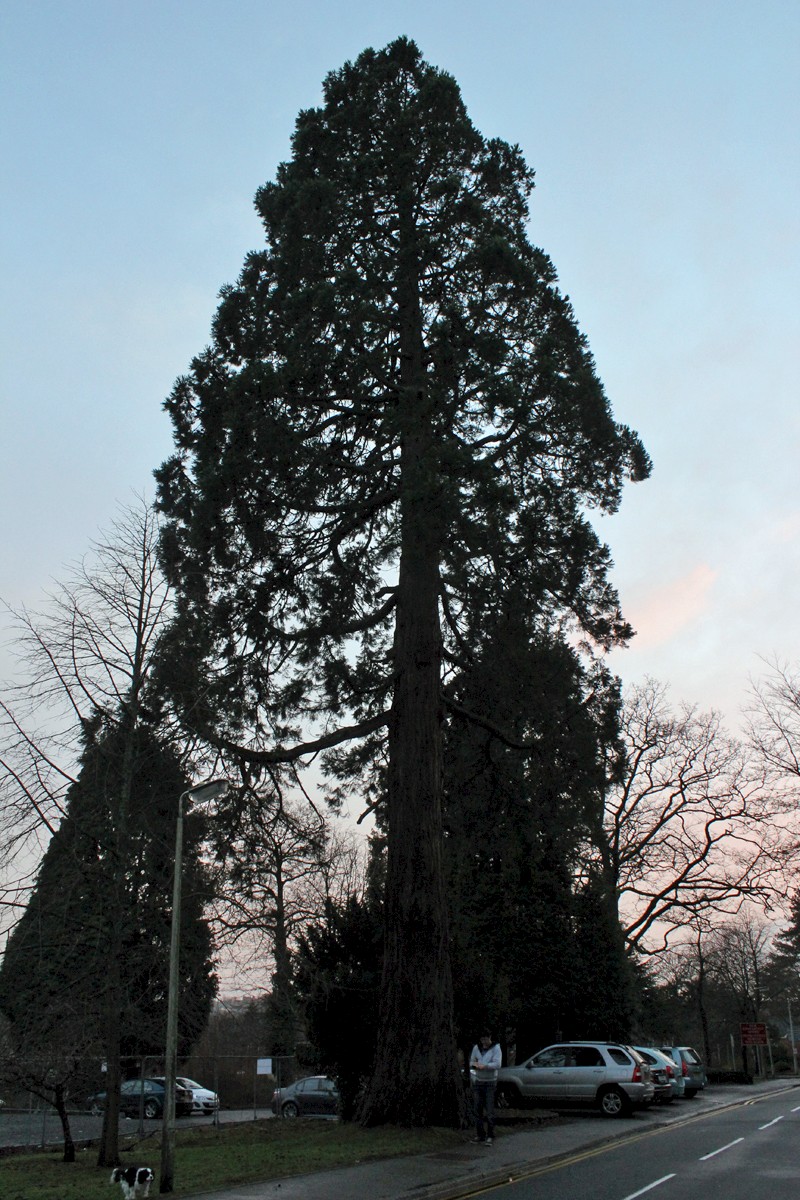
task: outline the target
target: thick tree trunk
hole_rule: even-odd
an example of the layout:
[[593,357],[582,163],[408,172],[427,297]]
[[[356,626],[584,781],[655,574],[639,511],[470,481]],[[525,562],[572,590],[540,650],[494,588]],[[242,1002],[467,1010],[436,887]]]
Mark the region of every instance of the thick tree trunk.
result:
[[367,1124],[390,1122],[412,1125],[457,1123],[461,1099],[452,1016],[453,1000],[441,851],[441,733],[438,616],[431,580],[421,577],[422,563],[407,572],[416,601],[399,613],[396,641],[398,672],[390,730],[389,827],[385,919],[385,948],[377,1054],[372,1081],[361,1119]]
[[366,1125],[395,1122],[408,1125],[457,1124],[462,1100],[453,1024],[453,1001],[442,856],[442,740],[441,673],[442,638],[439,617],[439,568],[442,546],[438,464],[429,399],[425,390],[415,243],[410,203],[401,214],[401,257],[398,292],[401,339],[401,390],[398,413],[401,424],[401,546],[394,648],[394,694],[389,730],[388,845],[385,915],[385,948],[376,1061],[360,1117]]
[[119,1113],[121,1078],[120,1045],[120,1003],[121,991],[119,953],[115,946],[109,953],[108,974],[106,981],[105,1012],[106,1026],[104,1048],[106,1055],[106,1097],[97,1163],[102,1167],[113,1167],[119,1165]]
[[273,948],[275,968],[272,978],[271,1014],[272,1020],[271,1041],[271,1053],[289,1057],[295,1053],[297,1038],[296,1018],[291,985],[291,964],[288,939],[282,863],[279,857],[276,862],[275,912]]

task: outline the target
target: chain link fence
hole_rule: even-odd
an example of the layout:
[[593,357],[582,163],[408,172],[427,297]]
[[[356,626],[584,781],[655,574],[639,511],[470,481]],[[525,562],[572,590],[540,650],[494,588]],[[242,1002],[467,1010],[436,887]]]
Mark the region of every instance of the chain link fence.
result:
[[[233,1114],[258,1120],[271,1115],[271,1101],[276,1088],[284,1087],[310,1070],[299,1064],[296,1055],[249,1054],[193,1055],[179,1061],[177,1075],[215,1094],[219,1104],[210,1109],[195,1110],[195,1116],[205,1115],[216,1125]],[[2,1125],[10,1125],[11,1113],[15,1116],[15,1136],[10,1144],[45,1146],[60,1141],[61,1124],[54,1105],[19,1082],[6,1078],[0,1086],[0,1113],[4,1114]],[[79,1060],[67,1079],[62,1079],[71,1126],[84,1124],[77,1119],[102,1112],[106,1081],[105,1066],[95,1057]],[[124,1060],[122,1064],[123,1080],[158,1079],[164,1077],[164,1059],[158,1055]],[[142,1093],[135,1105],[121,1115],[142,1136],[152,1123],[144,1118]],[[48,1068],[42,1063],[36,1071],[37,1092],[49,1092]],[[5,1141],[0,1128],[0,1147]]]

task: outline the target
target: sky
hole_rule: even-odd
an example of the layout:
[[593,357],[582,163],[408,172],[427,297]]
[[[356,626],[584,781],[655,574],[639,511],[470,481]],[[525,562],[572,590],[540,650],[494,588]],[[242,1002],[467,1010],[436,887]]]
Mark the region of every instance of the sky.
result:
[[[154,495],[152,472],[171,452],[171,429],[162,405],[175,380],[207,342],[220,286],[235,281],[246,253],[264,242],[251,199],[286,157],[297,112],[320,103],[322,78],[368,46],[379,48],[403,33],[416,41],[427,60],[456,76],[472,120],[483,134],[519,144],[538,181],[531,203],[530,239],[550,255],[593,352],[616,418],[638,430],[654,461],[652,479],[626,488],[619,514],[597,520],[615,562],[612,576],[638,637],[610,660],[627,685],[651,676],[668,684],[673,700],[719,709],[736,730],[751,678],[764,672],[763,660],[800,658],[798,318],[800,283],[800,6],[797,0],[517,0],[392,0],[4,0],[0,38],[2,313],[0,357],[0,500],[3,516],[0,598],[33,607],[135,494]],[[11,670],[8,621],[0,625],[0,679]]]

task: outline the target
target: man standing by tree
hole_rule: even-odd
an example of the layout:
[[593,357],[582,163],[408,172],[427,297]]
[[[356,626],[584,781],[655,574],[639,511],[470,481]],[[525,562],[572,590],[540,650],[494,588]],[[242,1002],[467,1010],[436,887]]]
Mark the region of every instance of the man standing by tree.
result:
[[262,770],[322,752],[327,773],[386,803],[385,948],[377,1055],[361,1115],[365,1123],[455,1123],[460,1103],[442,856],[443,724],[472,717],[442,686],[454,667],[469,671],[481,622],[512,599],[543,626],[572,627],[581,640],[609,647],[631,635],[607,576],[610,558],[585,516],[590,507],[614,511],[625,479],[646,477],[650,462],[635,433],[614,422],[588,350],[547,257],[528,243],[526,225],[532,177],[517,147],[481,136],[468,119],[455,80],[425,63],[416,45],[402,37],[380,52],[369,50],[325,80],[324,105],[299,115],[290,160],[256,196],[268,246],[248,257],[237,287],[225,289],[209,346],[168,400],[177,452],[158,472],[160,508],[167,514],[163,558],[179,600],[171,654],[173,694],[188,726]]
[[494,1137],[494,1098],[499,1070],[502,1064],[500,1044],[494,1043],[490,1032],[485,1030],[472,1050],[470,1057],[470,1076],[474,1102],[476,1135],[473,1141],[487,1145],[492,1145]]

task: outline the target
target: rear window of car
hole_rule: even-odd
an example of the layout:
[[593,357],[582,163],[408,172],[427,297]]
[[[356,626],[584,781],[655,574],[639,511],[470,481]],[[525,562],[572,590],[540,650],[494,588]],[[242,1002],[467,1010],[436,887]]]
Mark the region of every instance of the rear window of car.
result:
[[701,1060],[693,1049],[689,1047],[682,1048],[681,1053],[687,1062],[695,1065],[699,1065]]
[[575,1049],[575,1065],[579,1067],[591,1067],[604,1065],[603,1059],[599,1050],[595,1047],[584,1047]]
[[631,1065],[631,1059],[629,1055],[619,1047],[607,1047],[606,1051],[612,1061],[619,1065],[626,1066]]

